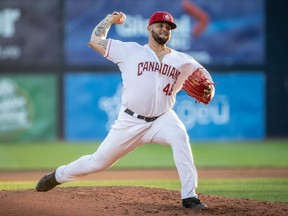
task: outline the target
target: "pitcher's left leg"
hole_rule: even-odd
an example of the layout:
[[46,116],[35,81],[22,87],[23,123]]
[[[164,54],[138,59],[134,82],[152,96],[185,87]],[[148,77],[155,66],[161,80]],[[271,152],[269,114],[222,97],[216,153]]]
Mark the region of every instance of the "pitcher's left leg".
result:
[[171,146],[173,154],[174,161],[178,172],[181,183],[181,195],[182,203],[183,207],[187,208],[204,209],[208,207],[201,203],[197,197],[196,190],[198,182],[197,170],[195,166],[191,148],[188,135],[185,127],[174,111],[171,110],[156,120],[152,127],[150,128],[149,132],[152,138],[151,141],[161,144],[167,144]]
[[167,112],[157,119],[153,124],[148,133],[152,139],[148,141],[153,143],[157,143],[166,145],[170,145],[172,149],[174,161],[178,172],[181,183],[181,198],[195,197],[196,195],[195,189],[196,189],[198,180],[196,167],[195,167],[193,159],[191,147],[189,142],[189,138],[186,131],[185,127],[176,114],[172,109],[171,111]]
[[175,125],[171,126],[170,133],[167,133],[169,139],[168,143],[172,149],[174,161],[178,171],[179,176],[181,183],[181,198],[184,199],[190,197],[196,197],[197,195],[195,191],[198,185],[198,178],[197,171],[195,166],[191,147],[189,142],[189,138],[186,132],[184,125],[180,122],[175,122]]

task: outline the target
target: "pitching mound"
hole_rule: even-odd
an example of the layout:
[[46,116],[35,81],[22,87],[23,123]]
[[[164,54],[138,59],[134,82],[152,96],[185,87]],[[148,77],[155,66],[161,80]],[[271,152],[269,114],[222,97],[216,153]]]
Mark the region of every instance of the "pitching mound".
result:
[[11,216],[19,215],[24,216],[38,215],[49,216],[68,216],[77,215],[94,216],[129,215],[133,216],[140,215],[150,216],[161,215],[165,216],[174,215],[229,215],[253,215],[257,216],[272,215],[288,215],[288,205],[284,203],[262,202],[243,199],[226,198],[217,196],[199,194],[201,201],[208,205],[209,209],[205,210],[194,210],[182,208],[180,200],[180,194],[176,191],[142,187],[121,186],[114,186],[112,187],[59,187],[47,192],[37,192],[33,190],[0,191],[0,215]]

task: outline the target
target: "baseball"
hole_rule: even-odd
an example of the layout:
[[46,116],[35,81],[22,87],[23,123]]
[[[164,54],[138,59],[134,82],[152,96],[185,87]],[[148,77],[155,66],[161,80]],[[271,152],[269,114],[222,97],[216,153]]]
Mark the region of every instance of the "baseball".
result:
[[124,13],[120,12],[115,12],[112,14],[113,18],[112,23],[115,24],[120,24],[124,23],[126,19],[126,15]]

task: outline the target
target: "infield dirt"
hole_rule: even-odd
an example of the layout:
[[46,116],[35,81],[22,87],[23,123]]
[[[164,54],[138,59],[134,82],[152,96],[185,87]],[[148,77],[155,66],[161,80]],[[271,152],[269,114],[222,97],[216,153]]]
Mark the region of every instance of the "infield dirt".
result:
[[[36,192],[34,189],[10,191],[4,190],[0,191],[0,215],[7,216],[30,216],[34,215],[51,216],[76,216],[80,215],[86,216],[137,215],[177,216],[186,215],[251,215],[253,216],[288,215],[288,203],[266,202],[242,199],[231,198],[205,194],[199,194],[199,197],[203,203],[207,204],[209,208],[206,210],[196,210],[181,208],[180,192],[176,191],[153,188],[125,186],[102,186],[100,187],[58,187],[48,192]],[[247,170],[239,169],[223,169],[221,170],[199,170],[199,174],[200,178],[235,178],[243,177],[247,178],[252,177],[288,177],[288,173],[287,169],[276,169],[271,170],[265,169],[252,169]],[[179,178],[175,170],[143,170],[145,171],[134,170],[126,171],[122,170],[120,171],[110,171],[98,174],[89,175],[85,179],[99,179],[103,180],[108,179],[161,179],[165,178],[170,179]],[[33,180],[37,181],[45,172],[0,172],[0,181],[13,180]]]

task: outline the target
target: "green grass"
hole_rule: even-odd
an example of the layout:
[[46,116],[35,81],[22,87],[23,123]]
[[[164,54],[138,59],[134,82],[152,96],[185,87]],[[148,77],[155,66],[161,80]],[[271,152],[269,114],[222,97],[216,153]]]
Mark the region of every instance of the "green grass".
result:
[[254,179],[236,179],[202,180],[199,187],[201,192],[205,194],[211,194],[223,196],[232,197],[251,199],[258,200],[267,201],[288,202],[288,179],[274,179],[266,178],[264,179],[258,178]]
[[[288,149],[288,140],[281,141],[249,142],[223,143],[198,143],[192,144],[192,147],[195,163],[199,168],[228,167],[288,167],[288,159],[287,155]],[[66,164],[84,155],[93,153],[98,147],[98,143],[76,143],[70,144],[58,142],[56,143],[41,143],[21,144],[9,143],[0,145],[0,170],[19,170],[52,169],[61,165]],[[166,146],[154,145],[146,145],[138,148],[123,158],[113,166],[113,169],[154,168],[175,168],[172,156],[172,152],[170,148]]]

